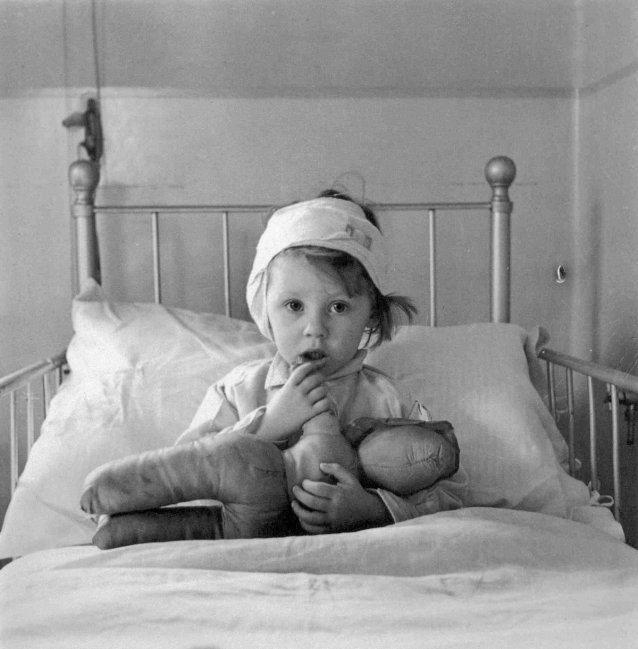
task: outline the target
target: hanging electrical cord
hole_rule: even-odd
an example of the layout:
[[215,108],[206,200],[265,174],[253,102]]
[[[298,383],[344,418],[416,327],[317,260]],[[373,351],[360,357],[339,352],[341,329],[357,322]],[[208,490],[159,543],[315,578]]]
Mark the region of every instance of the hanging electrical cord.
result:
[[101,81],[99,59],[98,34],[97,25],[96,0],[91,0],[91,15],[92,35],[94,70],[94,75],[97,101],[99,106],[101,106]]

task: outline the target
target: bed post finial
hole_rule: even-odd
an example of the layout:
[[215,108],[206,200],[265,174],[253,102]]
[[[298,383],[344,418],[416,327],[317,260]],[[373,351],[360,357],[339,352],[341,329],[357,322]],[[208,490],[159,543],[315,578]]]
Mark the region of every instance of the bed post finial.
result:
[[507,198],[508,189],[513,182],[516,176],[516,167],[514,161],[510,158],[506,156],[496,156],[489,160],[485,168],[485,176],[488,182],[495,192],[503,193]]
[[84,287],[87,279],[92,278],[100,283],[100,269],[94,203],[95,191],[99,182],[99,165],[89,160],[82,159],[71,163],[69,170],[69,181],[74,193],[74,197],[71,210],[75,225],[76,246],[75,273],[75,282],[74,289],[76,293]]
[[491,208],[491,317],[491,322],[510,322],[510,221],[513,205],[509,198],[508,190],[516,175],[516,166],[511,158],[504,156],[496,156],[489,160],[485,168],[485,176],[492,189]]

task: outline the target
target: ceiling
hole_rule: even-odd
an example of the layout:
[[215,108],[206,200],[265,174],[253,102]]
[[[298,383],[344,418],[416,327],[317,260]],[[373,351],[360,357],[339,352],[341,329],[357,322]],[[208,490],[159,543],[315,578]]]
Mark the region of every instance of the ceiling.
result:
[[94,0],[0,0],[0,91],[4,97],[45,88],[94,86],[97,72],[101,87],[157,88],[206,96],[310,96],[565,95],[616,76],[635,72],[638,65],[638,2],[632,0]]

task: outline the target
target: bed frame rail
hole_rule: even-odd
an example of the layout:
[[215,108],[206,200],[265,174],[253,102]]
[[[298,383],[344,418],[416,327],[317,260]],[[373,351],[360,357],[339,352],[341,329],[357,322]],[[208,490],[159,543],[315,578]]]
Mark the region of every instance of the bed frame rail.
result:
[[[556,372],[559,367],[565,372],[563,391],[566,404],[567,424],[567,441],[569,449],[569,466],[570,474],[575,475],[577,471],[577,463],[575,446],[576,412],[575,404],[576,398],[574,374],[578,375],[586,383],[586,399],[588,407],[589,484],[592,491],[600,492],[600,483],[598,465],[598,425],[600,418],[600,404],[606,403],[611,415],[612,488],[614,516],[620,521],[622,510],[620,458],[620,417],[621,407],[625,408],[625,418],[627,422],[627,444],[633,444],[633,428],[636,418],[636,407],[638,403],[638,377],[600,364],[584,360],[547,348],[542,348],[537,355],[546,362],[549,408],[556,422],[559,422],[561,413],[557,407],[558,393]],[[600,396],[604,389],[605,396],[597,400],[596,395]]]
[[26,459],[35,441],[39,425],[47,416],[51,399],[61,384],[66,370],[66,353],[62,352],[51,358],[38,362],[19,370],[0,379],[0,398],[5,408],[8,403],[10,470],[10,492],[12,496],[17,484],[21,466],[20,457],[21,446],[24,446],[24,459]]
[[[69,178],[75,196],[72,205],[72,215],[75,223],[76,253],[76,291],[81,289],[90,277],[101,283],[101,271],[96,219],[97,215],[146,215],[149,221],[149,243],[152,255],[154,298],[159,304],[162,299],[160,244],[160,223],[162,215],[208,214],[222,216],[223,276],[226,315],[231,316],[230,255],[230,218],[233,213],[267,215],[273,205],[150,205],[104,206],[95,204],[95,192],[99,182],[99,168],[93,161],[79,160],[70,165]],[[375,204],[371,206],[378,212],[390,211],[401,212],[414,211],[427,215],[429,231],[429,323],[434,327],[437,323],[436,300],[436,221],[438,213],[465,210],[482,211],[489,214],[490,222],[490,318],[492,322],[510,322],[510,224],[513,205],[509,196],[509,189],[516,176],[516,166],[508,156],[495,156],[487,162],[483,173],[492,191],[490,200],[482,202],[398,203]]]

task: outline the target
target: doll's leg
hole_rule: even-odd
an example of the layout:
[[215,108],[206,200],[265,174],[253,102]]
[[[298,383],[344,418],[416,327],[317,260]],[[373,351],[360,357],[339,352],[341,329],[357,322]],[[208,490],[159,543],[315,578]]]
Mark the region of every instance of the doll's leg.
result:
[[369,484],[387,489],[399,495],[407,495],[431,486],[439,480],[449,477],[457,471],[459,466],[459,447],[451,425],[446,421],[430,422],[399,420],[387,420],[376,424],[370,432],[365,435],[357,447],[361,468]]
[[269,503],[264,506],[228,503],[200,505],[172,506],[100,516],[97,528],[92,540],[94,545],[103,550],[136,544],[191,540],[210,540],[267,537],[273,537],[288,534],[300,534],[298,522],[288,506],[277,508],[276,503]]
[[141,543],[164,542],[180,540],[224,539],[223,526],[222,507],[221,503],[217,505],[203,506],[178,506],[101,516],[93,540],[94,545],[103,550]]
[[251,435],[241,434],[229,434],[203,438],[191,443],[159,449],[113,461],[98,468],[87,477],[81,500],[82,510],[92,514],[108,514],[149,509],[199,499],[214,499],[229,503],[287,502],[285,471],[281,453],[276,446]]

